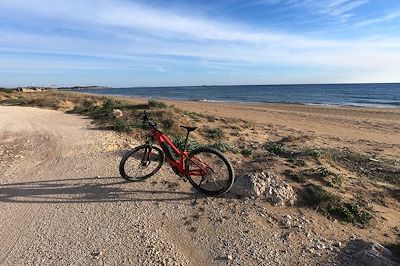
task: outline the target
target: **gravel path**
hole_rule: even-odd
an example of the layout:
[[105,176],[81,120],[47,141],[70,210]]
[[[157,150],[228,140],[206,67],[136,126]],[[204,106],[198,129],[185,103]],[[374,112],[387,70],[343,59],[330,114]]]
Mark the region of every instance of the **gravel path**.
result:
[[[158,175],[144,182],[128,183],[119,177],[118,164],[122,153],[128,145],[136,145],[135,141],[112,132],[95,130],[88,119],[55,111],[23,107],[8,107],[0,106],[0,265],[273,265],[333,263],[338,250],[334,248],[336,238],[329,222],[322,217],[312,218],[295,208],[275,208],[262,201],[247,199],[241,199],[228,195],[223,198],[213,198],[199,197],[196,205],[192,204],[196,194],[188,184],[175,177],[167,167],[163,167]],[[324,237],[316,233],[317,229],[332,237]],[[291,220],[288,228],[287,219]]]

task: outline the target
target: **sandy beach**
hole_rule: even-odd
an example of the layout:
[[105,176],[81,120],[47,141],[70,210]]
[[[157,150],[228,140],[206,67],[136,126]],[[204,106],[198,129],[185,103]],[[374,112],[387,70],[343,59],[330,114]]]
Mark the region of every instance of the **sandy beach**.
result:
[[[325,140],[325,145],[332,145],[343,146],[350,145],[355,148],[364,149],[382,148],[384,153],[388,155],[400,156],[400,108],[372,108],[341,106],[320,106],[289,104],[247,104],[206,102],[166,100],[166,102],[184,110],[200,113],[200,114],[252,121],[270,133],[270,137],[274,140],[282,136],[293,134],[307,134],[320,137]],[[135,102],[144,103],[148,100],[137,98],[131,98]]]

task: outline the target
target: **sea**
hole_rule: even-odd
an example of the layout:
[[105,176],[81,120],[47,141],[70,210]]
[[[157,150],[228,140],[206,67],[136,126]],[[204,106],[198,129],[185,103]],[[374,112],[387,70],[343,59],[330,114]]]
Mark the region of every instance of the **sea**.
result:
[[137,87],[115,88],[79,89],[79,92],[107,95],[161,99],[186,100],[193,101],[216,102],[249,103],[277,103],[334,106],[351,106],[366,107],[389,108],[400,108],[400,83],[387,83],[383,84],[318,84],[296,85],[235,85],[213,86],[186,86],[164,87]]

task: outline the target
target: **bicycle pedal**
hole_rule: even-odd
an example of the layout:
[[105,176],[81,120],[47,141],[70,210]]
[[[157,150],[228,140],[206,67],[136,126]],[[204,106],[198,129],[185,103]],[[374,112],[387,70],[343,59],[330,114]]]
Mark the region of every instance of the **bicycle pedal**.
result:
[[186,176],[182,175],[178,175],[179,178],[185,182],[187,182],[188,181]]

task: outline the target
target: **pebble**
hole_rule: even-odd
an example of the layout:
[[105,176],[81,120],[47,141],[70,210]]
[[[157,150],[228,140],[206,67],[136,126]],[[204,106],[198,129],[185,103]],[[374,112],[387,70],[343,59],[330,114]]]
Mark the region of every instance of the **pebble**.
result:
[[102,254],[102,252],[100,251],[96,251],[91,254],[93,258],[98,259]]
[[340,241],[334,244],[335,247],[339,247],[339,249],[342,245],[342,243]]

